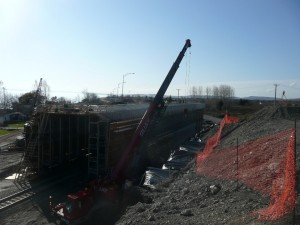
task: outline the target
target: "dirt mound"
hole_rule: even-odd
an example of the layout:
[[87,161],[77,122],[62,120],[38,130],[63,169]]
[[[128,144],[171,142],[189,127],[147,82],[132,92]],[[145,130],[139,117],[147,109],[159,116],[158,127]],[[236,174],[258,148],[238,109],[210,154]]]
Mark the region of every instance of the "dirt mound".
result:
[[[152,197],[152,202],[144,203],[140,202],[137,204],[128,208],[126,213],[116,224],[212,224],[225,224],[235,220],[254,220],[253,216],[248,213],[252,211],[267,206],[268,202],[268,198],[261,195],[241,184],[234,182],[217,180],[197,175],[192,166],[189,170],[181,173],[170,182],[161,185],[155,190],[147,192],[147,195]],[[244,215],[247,214],[247,219]]]
[[[242,224],[290,224],[291,218],[279,221],[258,221],[252,213],[254,211],[268,206],[269,202],[269,198],[251,189],[243,184],[232,181],[219,180],[202,176],[195,172],[195,166],[193,161],[189,166],[172,177],[166,182],[158,186],[156,190],[143,191],[143,195],[152,201],[140,202],[135,205],[128,207],[125,213],[116,224],[216,224],[229,224],[233,225]],[[223,131],[221,142],[217,148],[221,150],[225,147],[231,146],[236,146],[237,142],[240,144],[253,140],[268,136],[287,129],[293,127],[293,123],[283,118],[282,114],[279,114],[278,110],[273,107],[267,107],[257,112],[247,119],[239,123],[226,126]]]
[[[267,136],[271,135],[286,129],[291,128],[291,123],[281,116],[279,112],[281,108],[276,108],[269,106],[271,107],[266,107],[260,110],[247,119],[237,124],[233,124],[229,125],[224,128],[221,143],[220,142],[221,147],[226,146],[224,147],[234,146],[238,143],[239,144],[245,143],[245,142],[258,139]],[[229,135],[225,135],[229,133]]]

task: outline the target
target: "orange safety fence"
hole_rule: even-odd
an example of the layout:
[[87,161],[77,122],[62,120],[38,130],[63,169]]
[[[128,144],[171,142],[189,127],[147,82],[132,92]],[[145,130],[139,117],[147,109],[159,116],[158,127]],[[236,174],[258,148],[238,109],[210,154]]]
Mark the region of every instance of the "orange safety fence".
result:
[[270,196],[270,203],[268,207],[254,212],[262,219],[266,220],[277,219],[290,212],[295,206],[296,195],[295,188],[295,178],[296,174],[295,167],[295,129],[289,129],[260,139],[225,149],[215,148],[219,142],[221,133],[225,123],[236,122],[236,120],[230,120],[225,116],[218,131],[211,139],[207,141],[204,151],[199,153],[197,157],[197,171],[201,174],[226,180],[237,180],[251,188],[264,194]]
[[220,126],[218,130],[215,135],[214,135],[210,138],[207,141],[204,150],[198,154],[197,159],[197,161],[199,161],[203,160],[209,156],[213,149],[213,148],[217,146],[221,137],[221,134],[224,126],[227,124],[238,122],[239,118],[229,116],[226,114],[220,123]]
[[258,210],[257,212],[261,219],[277,219],[290,212],[294,209],[296,202],[296,189],[295,191],[296,183],[296,176],[295,153],[295,129],[291,129],[288,143],[285,149],[286,152],[284,154],[285,158],[282,162],[283,169],[281,174],[274,178],[270,195],[271,197],[270,203],[268,207],[264,209]]

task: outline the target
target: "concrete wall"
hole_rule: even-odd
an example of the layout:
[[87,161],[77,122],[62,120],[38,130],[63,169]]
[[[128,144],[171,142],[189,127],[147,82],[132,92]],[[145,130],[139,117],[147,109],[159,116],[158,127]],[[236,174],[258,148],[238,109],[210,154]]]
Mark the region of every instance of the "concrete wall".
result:
[[[36,115],[34,124],[28,132],[37,133],[33,135],[27,134],[27,143],[36,139],[29,137],[38,137],[35,153],[37,155],[31,160],[38,160],[38,164],[37,169],[42,171],[57,166],[74,165],[82,167],[83,171],[87,169],[89,148],[93,138],[90,129],[90,121],[97,121],[102,124],[93,135],[98,135],[104,138],[105,148],[101,147],[101,151],[105,151],[105,159],[100,162],[102,168],[105,168],[105,172],[112,170],[119,161],[144,113],[141,106],[139,106],[136,113],[127,111],[126,115],[130,117],[133,115],[138,116],[133,119],[122,120],[116,121],[116,118],[122,118],[122,111],[115,110],[104,113],[94,111],[81,113],[56,111],[58,112],[46,112],[44,119],[44,126],[40,135],[37,135],[43,116],[42,110]],[[200,129],[203,113],[203,105],[191,104],[180,104],[179,106],[173,105],[167,108],[164,113],[157,117],[149,127],[148,132],[143,140],[139,150],[147,149],[146,154],[149,161],[153,165],[161,163],[167,158],[171,150],[188,138],[194,135],[197,129]],[[105,129],[100,128],[105,125]]]

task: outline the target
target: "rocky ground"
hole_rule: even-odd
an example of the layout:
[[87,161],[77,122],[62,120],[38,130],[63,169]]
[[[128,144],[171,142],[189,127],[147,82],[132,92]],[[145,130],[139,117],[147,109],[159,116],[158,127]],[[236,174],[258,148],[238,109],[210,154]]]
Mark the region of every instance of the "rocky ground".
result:
[[[234,181],[224,181],[202,176],[195,171],[195,163],[191,162],[185,169],[174,175],[171,179],[160,185],[155,190],[142,191],[143,200],[128,208],[122,217],[118,220],[117,224],[204,224],[229,224],[233,225],[246,224],[293,224],[292,215],[288,215],[280,220],[274,221],[260,221],[254,212],[269,205],[269,196],[264,196],[257,192],[248,188],[242,184],[238,184]],[[231,146],[235,146],[237,137],[240,143],[270,135],[283,130],[294,127],[294,121],[286,119],[279,110],[276,110],[272,107],[267,107],[254,114],[249,118],[236,124],[226,126],[222,133],[222,139],[218,148]],[[209,132],[204,138],[211,136],[217,128]],[[299,136],[296,144],[299,152]]]
[[[187,167],[180,171],[173,174],[170,178],[153,189],[138,187],[133,187],[128,189],[120,202],[128,202],[128,200],[133,198],[138,201],[132,202],[128,207],[118,208],[117,202],[107,204],[99,210],[93,213],[87,223],[90,224],[147,224],[199,224],[212,225],[227,224],[231,225],[250,224],[255,225],[268,224],[277,225],[292,224],[292,215],[288,215],[280,220],[274,221],[260,221],[254,212],[269,205],[269,197],[261,194],[251,189],[240,183],[233,181],[218,180],[198,174],[195,169],[195,161],[192,161]],[[240,143],[266,136],[288,128],[294,127],[294,121],[286,119],[286,115],[280,111],[271,107],[261,110],[245,120],[235,124],[226,126],[222,133],[222,139],[219,148],[230,146],[235,146],[237,137]],[[0,224],[59,224],[58,220],[53,219],[49,213],[47,205],[50,191],[34,198],[5,212],[0,213]],[[51,191],[56,191],[57,196],[63,196],[71,186],[71,184],[60,187],[56,187]],[[206,139],[213,134],[216,130],[212,130],[202,138]],[[298,151],[300,141],[298,136],[297,146]]]

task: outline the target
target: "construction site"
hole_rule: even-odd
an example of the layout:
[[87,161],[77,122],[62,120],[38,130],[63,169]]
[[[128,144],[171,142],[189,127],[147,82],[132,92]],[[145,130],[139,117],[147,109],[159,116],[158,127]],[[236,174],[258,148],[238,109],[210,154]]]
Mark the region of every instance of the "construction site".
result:
[[[215,119],[215,125],[201,135],[202,142],[206,143],[205,148],[180,169],[173,169],[165,175],[157,171],[155,176],[159,176],[161,181],[152,183],[151,187],[146,183],[132,186],[123,193],[123,197],[119,201],[102,199],[83,224],[99,224],[99,220],[106,224],[233,224],[270,224],[275,225],[298,224],[298,204],[297,198],[298,184],[299,156],[299,136],[295,136],[299,128],[293,118],[299,118],[298,108],[292,108],[268,106],[255,113],[247,119],[242,121],[229,117],[225,120]],[[63,128],[67,147],[59,157],[44,155],[43,148],[48,155],[50,147],[47,139],[34,151],[41,157],[38,161],[31,157],[31,163],[36,165],[27,176],[33,176],[33,171],[41,175],[52,172],[49,168],[60,168],[61,173],[68,177],[71,170],[65,168],[61,163],[80,165],[76,162],[77,152],[84,152],[85,143],[89,146],[93,137],[82,135],[82,140],[77,142],[70,139],[72,132],[76,133],[76,126],[80,128],[85,127],[86,134],[96,121],[89,118],[105,119],[109,137],[113,131],[124,132],[134,124],[133,113],[123,113],[124,121],[120,121],[116,113],[99,114],[96,110],[84,112],[75,107],[66,111],[55,112],[47,111],[49,118],[44,120],[45,124],[44,131],[40,133],[41,139],[50,138],[55,139],[49,130],[55,130],[53,124],[61,124]],[[95,170],[88,164],[92,162],[86,159],[80,167],[85,172],[69,179],[62,185],[57,177],[48,182],[49,189],[38,192],[28,200],[0,212],[1,218],[0,224],[25,224],[29,222],[37,224],[58,224],[60,219],[50,214],[49,205],[49,194],[61,200],[68,194],[78,191],[87,180],[86,176],[95,177]],[[183,118],[187,119],[185,107],[189,109],[191,123],[180,133],[167,131],[165,136],[174,137],[170,139],[164,138],[161,143],[166,142],[167,149],[172,145],[172,150],[183,151],[183,134],[189,132],[193,133],[202,120],[203,112],[202,105],[187,104],[170,107],[161,118],[167,118],[177,111],[177,116],[183,113]],[[20,189],[24,180],[20,179],[19,182],[8,180],[3,177],[1,181],[1,197]],[[111,165],[115,165],[112,157],[107,149],[105,166],[98,169],[98,175],[111,169]],[[160,168],[162,159],[154,157],[150,166],[147,171],[154,167]],[[35,186],[38,179],[34,178],[27,185]],[[118,141],[124,133],[114,136]],[[8,157],[12,158],[19,153],[15,152]],[[163,129],[159,126],[151,125],[156,129]],[[174,144],[174,139],[178,140],[178,145]],[[72,143],[72,148],[68,148],[68,143]],[[69,151],[77,146],[77,151]],[[69,125],[69,120],[73,121],[73,125]],[[72,157],[68,156],[67,152],[71,152]],[[215,146],[211,151],[209,145]],[[63,134],[56,134],[57,138]],[[276,186],[279,181],[282,185]],[[69,126],[74,129],[67,130]],[[212,117],[203,116],[207,119]],[[67,170],[63,173],[62,168]],[[36,114],[42,116],[41,112]]]
[[[38,174],[44,173],[56,168],[62,167],[66,164],[81,164],[82,168],[86,169],[89,177],[98,177],[108,175],[114,168],[121,157],[123,151],[137,127],[148,105],[144,104],[134,105],[123,104],[124,105],[89,106],[47,105],[39,107],[35,111],[31,121],[25,124],[25,133],[26,145],[24,157],[19,170],[20,179],[29,173]],[[151,165],[160,165],[165,161],[172,149],[199,131],[202,123],[204,105],[191,103],[179,104],[173,104],[164,105],[164,109],[156,116],[155,121],[148,126],[150,131],[145,138],[145,144],[140,147],[147,149],[148,156],[146,157]],[[27,171],[26,168],[30,168],[31,171]]]
[[136,104],[99,105],[57,104],[50,102],[35,107],[30,121],[25,123],[23,133],[25,142],[23,148],[14,148],[9,144],[4,146],[1,142],[9,142],[14,136],[1,136],[0,199],[0,224],[166,224],[209,224],[214,225],[225,224],[232,225],[247,224],[255,225],[268,224],[273,225],[300,224],[298,207],[299,177],[299,140],[297,120],[299,116],[299,106],[289,105],[287,101],[260,104],[252,113],[244,113],[236,112],[231,108],[218,117],[205,114],[206,105],[200,101],[169,102],[163,97],[173,78],[186,51],[192,45],[187,38],[184,46],[156,94],[150,103]]

